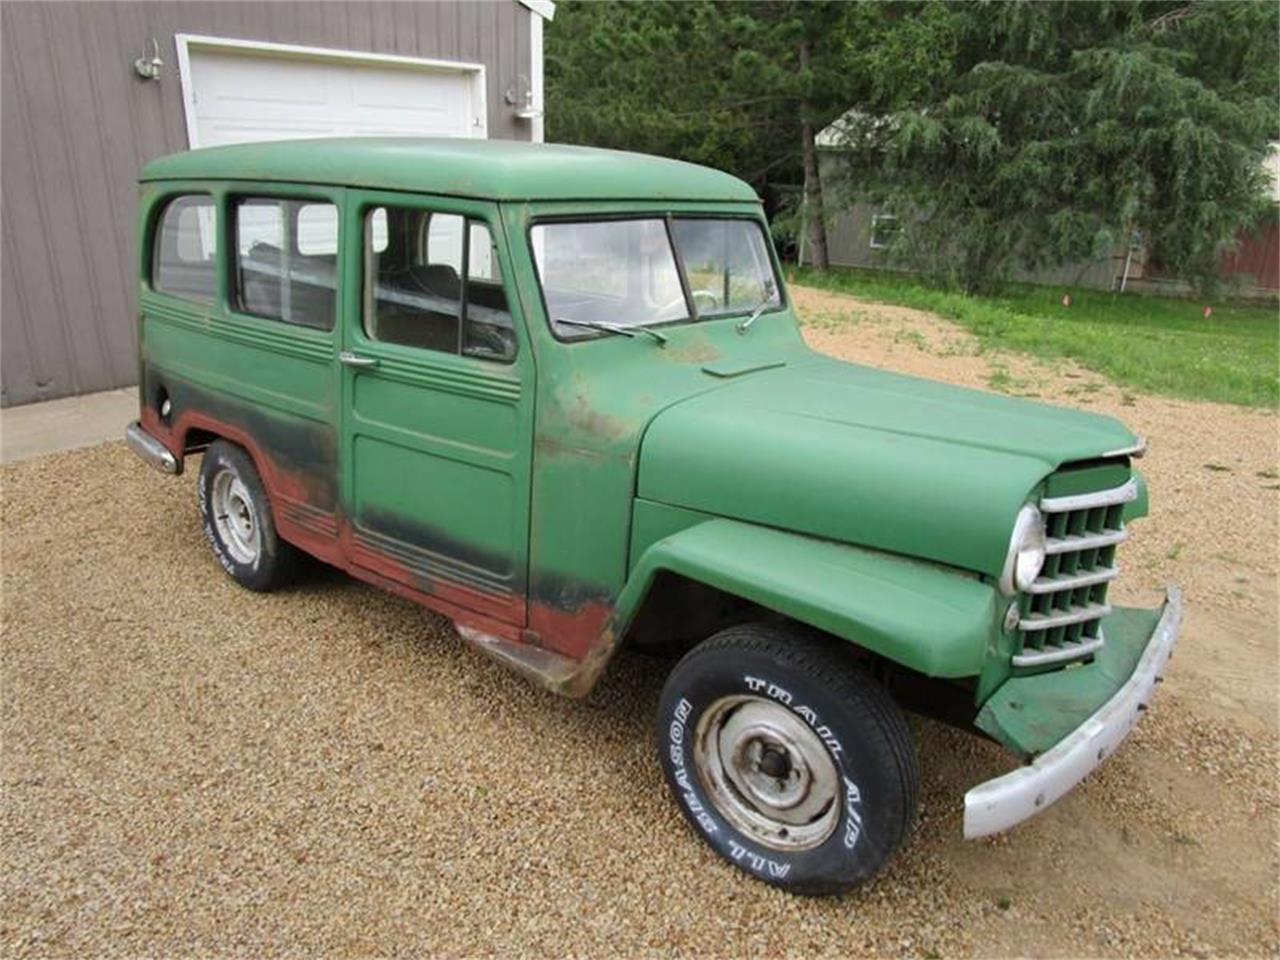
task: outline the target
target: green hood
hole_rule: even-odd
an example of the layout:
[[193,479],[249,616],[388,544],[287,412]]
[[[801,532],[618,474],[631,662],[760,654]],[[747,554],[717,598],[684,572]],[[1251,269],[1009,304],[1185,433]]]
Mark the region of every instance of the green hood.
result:
[[824,358],[747,375],[666,409],[651,422],[642,443],[638,482],[639,497],[714,514],[932,560],[997,577],[1001,571],[1016,513],[1044,477],[1062,465],[1130,446],[1137,438],[1111,418],[950,386]]

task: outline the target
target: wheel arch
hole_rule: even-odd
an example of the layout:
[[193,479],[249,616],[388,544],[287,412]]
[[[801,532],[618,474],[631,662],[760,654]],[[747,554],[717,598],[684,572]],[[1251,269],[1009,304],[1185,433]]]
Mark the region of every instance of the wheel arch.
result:
[[278,511],[279,481],[278,472],[266,453],[248,430],[207,415],[197,410],[183,410],[171,424],[162,419],[154,406],[143,405],[141,421],[145,429],[162,442],[178,461],[178,473],[183,471],[187,455],[203,452],[217,440],[233,444],[244,451],[257,471],[272,508]]
[[998,626],[1000,605],[995,589],[978,578],[906,558],[718,517],[689,527],[652,544],[637,560],[616,608],[617,632],[642,646],[663,620],[663,609],[675,593],[687,595],[678,609],[698,608],[697,598],[729,607],[729,617],[720,619],[702,607],[716,628],[734,622],[736,612],[762,611],[801,623],[848,642],[922,676],[942,678],[977,677]]

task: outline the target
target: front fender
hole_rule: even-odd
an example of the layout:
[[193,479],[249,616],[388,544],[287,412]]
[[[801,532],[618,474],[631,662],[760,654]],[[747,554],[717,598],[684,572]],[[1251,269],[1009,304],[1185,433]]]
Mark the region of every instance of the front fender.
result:
[[999,640],[1000,603],[995,589],[975,577],[898,556],[727,519],[706,520],[654,542],[638,559],[614,610],[619,635],[624,633],[659,573],[667,570],[732,594],[842,638],[927,676],[952,678],[977,676]]

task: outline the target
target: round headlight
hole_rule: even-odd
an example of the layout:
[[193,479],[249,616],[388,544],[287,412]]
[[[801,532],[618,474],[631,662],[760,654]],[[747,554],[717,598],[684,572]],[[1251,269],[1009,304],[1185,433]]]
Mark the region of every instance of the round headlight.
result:
[[1044,565],[1046,554],[1046,538],[1043,516],[1035,506],[1027,504],[1018,512],[999,586],[1006,595],[1025,590],[1037,579]]

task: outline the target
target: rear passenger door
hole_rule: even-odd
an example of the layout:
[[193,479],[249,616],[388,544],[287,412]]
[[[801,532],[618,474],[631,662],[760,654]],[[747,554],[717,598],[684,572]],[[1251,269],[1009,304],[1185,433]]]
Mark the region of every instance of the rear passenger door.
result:
[[246,434],[256,446],[283,536],[330,561],[338,560],[338,420],[335,407],[339,385],[332,361],[336,352],[340,247],[339,226],[342,190],[319,187],[264,185],[262,189],[245,185],[226,197],[230,234],[225,331],[233,336],[221,368],[247,402],[243,415]]
[[402,194],[350,191],[345,224],[355,275],[346,292],[341,349],[343,498],[352,527],[348,559],[353,564],[428,595],[442,611],[469,610],[511,624],[524,624],[534,366],[510,287],[504,238],[496,205],[452,199],[429,199]]

